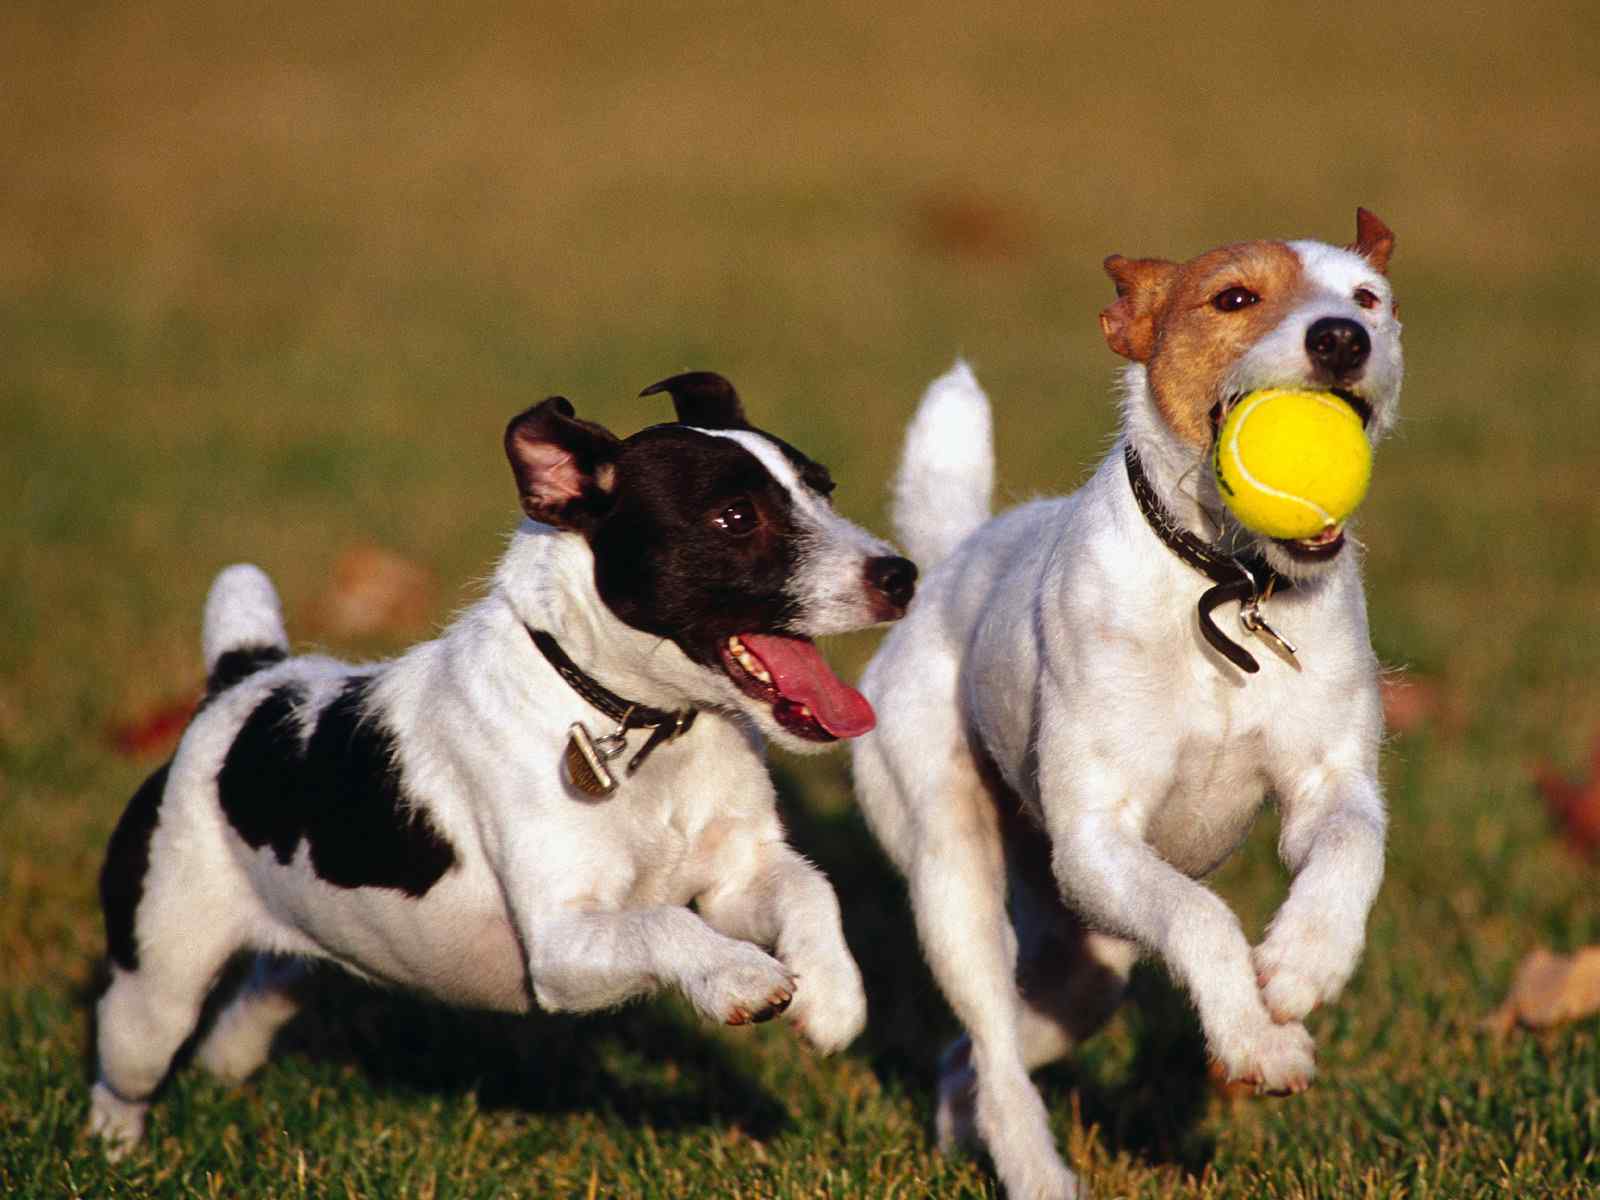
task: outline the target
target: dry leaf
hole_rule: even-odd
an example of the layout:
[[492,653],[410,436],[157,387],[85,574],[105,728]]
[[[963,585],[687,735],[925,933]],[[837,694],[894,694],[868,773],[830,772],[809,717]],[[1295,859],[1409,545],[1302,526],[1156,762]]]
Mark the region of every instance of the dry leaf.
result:
[[191,697],[180,700],[169,700],[150,707],[139,715],[126,721],[114,724],[106,731],[115,751],[127,757],[142,757],[167,752],[174,746],[196,711],[197,698]]
[[919,241],[929,248],[954,258],[1000,260],[1018,257],[1027,251],[1036,240],[1032,223],[1019,209],[991,198],[970,192],[946,192],[925,196],[914,209],[915,229]]
[[1549,762],[1544,759],[1533,768],[1534,781],[1564,841],[1574,852],[1593,856],[1600,851],[1600,735],[1592,746],[1590,767],[1587,778],[1570,779]]
[[1600,946],[1590,946],[1570,956],[1558,954],[1544,947],[1538,947],[1527,955],[1519,966],[1506,1001],[1482,1023],[1486,1028],[1503,1035],[1519,1023],[1530,1028],[1543,1028],[1600,1013]]
[[1391,733],[1406,735],[1415,733],[1434,722],[1444,714],[1446,706],[1444,689],[1438,681],[1397,671],[1385,671],[1380,680],[1380,692],[1386,727]]
[[363,545],[347,549],[336,561],[330,586],[311,604],[306,615],[306,627],[320,635],[341,638],[358,638],[389,634],[412,635],[425,631],[433,609],[436,587],[433,572],[381,547]]

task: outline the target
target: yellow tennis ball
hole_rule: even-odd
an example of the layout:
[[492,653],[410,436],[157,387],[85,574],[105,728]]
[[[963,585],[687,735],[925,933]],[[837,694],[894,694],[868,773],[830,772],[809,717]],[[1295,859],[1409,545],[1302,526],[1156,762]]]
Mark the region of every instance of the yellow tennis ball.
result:
[[1329,393],[1274,388],[1250,392],[1233,407],[1219,432],[1214,455],[1215,476],[1224,501],[1243,525],[1255,532],[1279,539],[1309,539],[1343,523],[1364,499],[1371,473],[1371,449],[1360,418],[1348,403]]

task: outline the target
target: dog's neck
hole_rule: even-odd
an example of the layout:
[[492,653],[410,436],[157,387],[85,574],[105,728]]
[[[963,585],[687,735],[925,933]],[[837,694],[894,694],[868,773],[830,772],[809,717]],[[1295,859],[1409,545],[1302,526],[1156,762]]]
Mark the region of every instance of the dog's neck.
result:
[[[1165,509],[1182,527],[1208,543],[1217,538],[1220,529],[1213,516],[1221,507],[1204,455],[1173,433],[1159,414],[1142,364],[1128,366],[1122,379],[1124,440],[1135,448],[1152,487]],[[1120,465],[1122,456],[1121,441],[1113,457]]]
[[495,591],[505,598],[519,621],[529,628],[550,633],[579,668],[628,701],[670,710],[698,704],[696,681],[706,673],[688,660],[672,642],[625,625],[601,600],[594,582],[594,556],[582,536],[526,521],[513,533],[510,545],[495,573]]

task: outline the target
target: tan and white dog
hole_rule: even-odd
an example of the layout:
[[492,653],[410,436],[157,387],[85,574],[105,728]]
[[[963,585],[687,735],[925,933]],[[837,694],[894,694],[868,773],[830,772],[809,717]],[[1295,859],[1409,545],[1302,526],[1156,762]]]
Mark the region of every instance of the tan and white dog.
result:
[[[853,743],[857,791],[870,826],[907,878],[925,957],[967,1034],[943,1060],[938,1124],[945,1145],[978,1134],[1012,1198],[1077,1196],[1077,1181],[1058,1155],[1030,1071],[1060,1056],[1114,1011],[1135,958],[1147,951],[1160,958],[1196,1003],[1210,1053],[1230,1077],[1276,1093],[1303,1090],[1314,1077],[1313,1041],[1301,1022],[1316,1005],[1336,998],[1355,968],[1382,873],[1386,816],[1377,776],[1382,719],[1358,560],[1339,528],[1309,542],[1273,543],[1238,527],[1221,503],[1207,460],[1216,429],[1232,402],[1257,387],[1311,387],[1336,391],[1361,415],[1374,442],[1394,424],[1402,371],[1399,321],[1385,272],[1395,239],[1379,218],[1359,210],[1354,246],[1260,240],[1222,247],[1188,261],[1107,259],[1118,298],[1100,317],[1108,345],[1127,360],[1123,431],[1114,448],[1081,490],[989,517],[993,472],[989,404],[964,363],[931,386],[909,430],[894,501],[900,537],[926,573],[915,604],[869,666],[862,688],[879,714],[876,732]],[[1201,880],[1234,852],[1269,798],[1281,811],[1280,850],[1294,883],[1262,942],[1253,948],[1234,913]],[[1219,580],[1236,589],[1212,626],[1196,601]],[[1208,580],[1193,558],[1196,546],[1216,570]]]

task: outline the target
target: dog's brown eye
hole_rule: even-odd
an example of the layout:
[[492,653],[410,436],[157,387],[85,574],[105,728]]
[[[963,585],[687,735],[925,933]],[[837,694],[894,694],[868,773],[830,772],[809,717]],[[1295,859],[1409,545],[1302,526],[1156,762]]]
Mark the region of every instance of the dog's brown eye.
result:
[[1378,295],[1369,289],[1365,288],[1357,288],[1353,295],[1354,302],[1362,308],[1370,310],[1379,306],[1381,301]]
[[720,531],[737,536],[747,534],[754,531],[759,523],[756,511],[752,503],[747,499],[740,499],[719,512],[713,517],[712,522]]
[[1243,286],[1234,286],[1223,290],[1211,298],[1211,305],[1220,312],[1236,312],[1259,302],[1260,296],[1255,292]]

